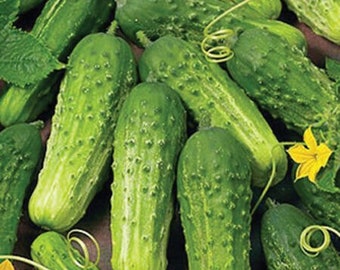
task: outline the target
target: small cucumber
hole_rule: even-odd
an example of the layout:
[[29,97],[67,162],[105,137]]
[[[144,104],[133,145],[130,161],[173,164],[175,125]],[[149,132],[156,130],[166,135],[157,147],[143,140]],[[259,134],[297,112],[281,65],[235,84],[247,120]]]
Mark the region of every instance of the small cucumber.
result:
[[272,172],[272,163],[276,164],[276,170],[274,174],[273,184],[277,183],[283,179],[287,169],[287,160],[285,151],[279,144],[270,126],[256,106],[244,92],[228,75],[218,64],[207,61],[200,49],[190,43],[178,38],[166,35],[151,43],[145,50],[138,63],[140,76],[142,81],[157,81],[165,83],[178,92],[184,102],[189,113],[201,126],[218,126],[228,129],[247,149],[251,160],[253,185],[258,186],[265,186]]
[[[35,238],[31,245],[31,251],[30,253],[33,260],[34,261],[50,269],[57,270],[78,270],[82,269],[95,270],[100,269],[91,262],[86,262],[83,256],[78,250],[76,250],[64,235],[53,231],[48,231],[40,234]],[[86,265],[86,268],[80,267]]]
[[340,231],[340,218],[339,214],[340,210],[340,192],[331,193],[322,190],[318,188],[315,184],[311,182],[306,179],[302,179],[295,182],[293,187],[304,205],[310,213],[319,223],[327,225],[339,231]]
[[107,179],[105,175],[110,169],[110,161],[112,149],[113,132],[121,105],[130,90],[137,80],[137,74],[135,60],[131,48],[126,41],[119,37],[103,33],[94,33],[88,35],[79,42],[71,54],[65,76],[62,81],[55,112],[52,118],[51,134],[47,142],[47,148],[42,170],[40,171],[37,185],[34,190],[29,202],[29,215],[33,222],[41,227],[61,231],[69,230],[84,215],[91,200]]
[[42,143],[39,130],[36,125],[23,123],[14,125],[4,129],[0,133],[0,210],[0,237],[1,241],[0,250],[0,255],[10,255],[12,252],[17,239],[17,230],[22,213],[22,209],[28,186],[31,184],[33,179],[38,171],[38,167],[42,158]]
[[249,257],[250,247],[250,206],[252,194],[251,189],[251,169],[248,154],[243,145],[226,130],[221,128],[213,127],[196,131],[187,141],[180,154],[177,173],[177,194],[180,207],[180,215],[184,231],[186,251],[188,257],[189,269],[201,270],[234,269],[250,269]]
[[[264,214],[261,221],[261,240],[267,264],[268,270],[304,270],[308,269],[321,270],[325,269],[330,270],[335,270],[339,269],[340,263],[340,257],[332,244],[327,248],[320,252],[318,256],[309,256],[304,253],[300,247],[300,236],[304,229],[309,226],[317,224],[310,216],[295,206],[287,203],[277,204],[271,202],[269,208]],[[310,240],[312,246],[319,246],[323,240],[323,235],[319,232],[314,234]]]
[[174,210],[174,197],[173,188],[178,155],[186,137],[186,113],[182,102],[177,93],[165,84],[157,83],[140,83],[131,91],[122,108],[119,116],[115,133],[113,161],[113,177],[111,207],[112,258],[111,262],[112,268],[116,270],[131,269],[167,269],[167,248],[170,225]]
[[[77,42],[86,35],[90,33],[100,31],[108,24],[115,7],[114,1],[110,0],[48,0],[41,13],[38,17],[30,33],[50,49],[52,54],[62,62],[66,61],[69,54]],[[23,88],[13,85],[9,85],[0,92],[0,123],[4,126],[8,126],[15,123],[28,122],[36,119],[40,114],[48,109],[55,100],[58,89],[57,84],[62,75],[62,72],[52,72],[47,78]]]

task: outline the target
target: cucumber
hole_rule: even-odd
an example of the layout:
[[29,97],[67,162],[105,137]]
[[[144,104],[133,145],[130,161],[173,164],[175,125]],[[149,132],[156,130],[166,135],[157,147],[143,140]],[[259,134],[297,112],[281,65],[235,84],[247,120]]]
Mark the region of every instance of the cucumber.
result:
[[240,86],[244,88],[247,94],[252,98],[264,109],[270,112],[274,117],[282,119],[289,128],[301,133],[310,125],[320,121],[320,117],[325,120],[333,115],[329,115],[338,104],[338,99],[335,92],[334,86],[334,82],[330,80],[324,71],[313,64],[307,57],[297,50],[291,47],[276,36],[265,30],[259,29],[250,29],[241,33],[232,48],[235,56],[227,62],[228,70],[233,78]]
[[[123,33],[132,41],[137,44],[141,44],[136,34],[139,31],[143,31],[146,36],[151,40],[155,40],[159,37],[166,35],[173,35],[182,38],[191,42],[200,43],[203,38],[203,29],[213,20],[229,9],[243,1],[239,0],[232,1],[208,0],[204,1],[196,0],[186,0],[188,1],[174,0],[170,1],[164,0],[157,1],[151,0],[118,0],[115,14],[115,18]],[[240,8],[233,11],[233,15],[240,19],[234,22],[238,25],[243,18],[252,18],[275,19],[279,17],[282,8],[281,1],[277,0],[268,1],[266,0],[260,0],[256,1],[251,1]],[[217,26],[224,28],[230,28],[234,23],[233,16],[225,16]]]
[[318,189],[315,185],[306,179],[302,179],[295,182],[293,186],[295,190],[303,204],[307,209],[311,216],[315,219],[321,224],[327,225],[339,231],[340,231],[340,218],[339,214],[340,208],[340,192],[332,193]]
[[228,129],[247,149],[252,167],[252,177],[254,186],[265,186],[273,169],[272,164],[276,165],[273,182],[275,184],[282,180],[287,170],[287,160],[285,151],[279,144],[270,126],[256,106],[244,92],[228,75],[218,64],[207,61],[200,49],[190,43],[178,38],[169,36],[159,38],[147,47],[139,60],[138,64],[141,81],[157,81],[165,83],[178,92],[184,102],[189,113],[201,126],[218,126]]
[[[75,249],[64,235],[53,231],[47,231],[39,234],[33,241],[31,245],[30,250],[31,257],[33,261],[50,269],[57,270],[77,270],[84,269],[84,268],[76,264],[83,265],[87,263],[84,258],[77,249]],[[100,269],[92,263],[85,268],[91,270],[95,270]]]
[[36,176],[42,157],[43,151],[39,128],[35,125],[31,124],[22,123],[3,129],[0,133],[0,185],[0,236],[1,240],[0,251],[0,255],[10,255],[17,240],[17,232],[19,223],[23,210],[23,206],[28,188]]
[[[334,270],[339,269],[340,263],[340,257],[332,244],[327,248],[319,253],[319,255],[314,257],[308,256],[301,250],[299,242],[302,231],[308,226],[317,224],[310,216],[295,206],[287,203],[275,204],[272,202],[270,206],[263,216],[261,222],[261,240],[267,264],[268,270],[287,270],[324,269]],[[317,247],[323,241],[322,234],[316,233],[311,239],[312,245]]]
[[290,129],[302,135],[309,126],[313,126],[313,132],[318,143],[325,142],[334,152],[327,167],[318,177],[320,185],[326,186],[328,182],[333,182],[340,167],[339,159],[340,153],[340,137],[339,133],[340,123],[339,96],[336,89],[335,82],[328,77],[324,70],[314,65],[301,51],[294,48],[275,35],[263,29],[248,29],[241,33],[232,48],[234,55],[227,63],[227,68],[233,79],[237,82],[262,110],[267,111],[273,118],[278,118]]
[[250,247],[250,206],[252,194],[251,189],[251,169],[247,151],[231,133],[224,129],[217,127],[212,127],[199,130],[189,137],[180,154],[177,173],[177,194],[180,207],[180,215],[185,238],[185,245],[188,259],[189,269],[222,269],[250,269],[249,257]]
[[174,210],[174,195],[173,190],[177,160],[180,150],[186,138],[186,112],[181,100],[175,91],[163,83],[148,83],[144,82],[137,85],[128,96],[121,110],[115,131],[113,162],[113,176],[111,206],[111,220],[112,256],[111,261],[112,269],[118,270],[129,269],[167,269],[167,249],[170,225]]
[[304,23],[307,25],[317,34],[324,37],[337,44],[340,44],[340,30],[338,18],[340,17],[340,2],[337,0],[328,0],[318,1],[302,0],[298,1],[290,0],[284,0],[283,2],[287,5],[288,9],[295,13],[298,18],[300,22]]
[[25,13],[37,7],[47,1],[45,0],[20,0],[19,10],[20,14]]
[[[223,34],[232,40],[235,33],[241,29],[256,28],[264,28],[274,33],[290,42],[291,46],[296,46],[303,51],[307,52],[307,42],[302,32],[295,27],[284,22],[277,20],[281,12],[281,1],[276,0],[274,1],[250,1],[244,5],[232,10],[229,14],[222,16],[227,11],[244,1],[217,0],[201,1],[181,1],[177,0],[173,1],[133,0],[127,0],[123,1],[117,1],[117,6],[115,17],[121,29],[127,37],[135,43],[144,46],[143,42],[139,38],[138,32],[142,31],[150,40],[155,40],[160,37],[167,35],[176,36],[194,44],[200,46],[205,37],[205,33],[222,37],[219,45],[225,46]],[[221,31],[218,35],[214,34],[215,31]]]
[[[48,0],[35,23],[31,32],[36,38],[50,49],[53,55],[63,62],[67,61],[67,57],[75,45],[81,38],[90,33],[100,31],[108,24],[115,7],[113,0],[75,0],[71,1],[63,0]],[[57,84],[63,73],[57,71],[51,73],[48,77],[34,84],[31,84],[24,88],[13,85],[9,85],[0,92],[0,123],[4,126],[8,126],[15,123],[28,122],[37,119],[39,115],[47,110],[55,101],[58,89],[55,85]]]
[[47,142],[47,148],[42,170],[39,174],[38,182],[29,201],[29,216],[35,224],[44,228],[57,231],[66,231],[78,222],[85,213],[88,205],[107,179],[107,174],[110,170],[113,134],[121,104],[137,80],[136,64],[131,48],[125,40],[114,35],[103,33],[94,33],[86,36],[78,43],[71,54],[65,76],[62,81],[55,112],[53,116],[50,136]]

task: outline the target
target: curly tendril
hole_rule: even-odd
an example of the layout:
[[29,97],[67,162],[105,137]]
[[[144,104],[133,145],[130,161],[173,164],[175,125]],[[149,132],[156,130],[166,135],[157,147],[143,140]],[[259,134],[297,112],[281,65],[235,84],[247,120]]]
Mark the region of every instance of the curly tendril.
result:
[[[320,252],[321,252],[330,246],[331,240],[330,232],[334,233],[337,237],[340,237],[340,232],[339,232],[331,227],[320,225],[313,225],[306,227],[302,232],[300,236],[300,247],[301,249],[307,256],[314,257],[318,256]],[[317,231],[321,231],[323,235],[323,242],[318,246],[313,247],[310,242],[311,240],[312,235]]]
[[[74,229],[70,231],[69,231],[67,235],[68,249],[69,254],[74,264],[83,269],[88,269],[90,266],[98,264],[100,259],[100,248],[98,243],[94,236],[87,232],[83,230],[79,229]],[[95,247],[97,255],[96,259],[93,263],[90,259],[89,251],[87,246],[84,241],[79,238],[80,237],[72,236],[76,233],[81,234],[85,236],[89,239],[91,240]],[[75,256],[75,252],[73,250],[74,248],[73,243],[77,244],[79,247],[80,251],[83,255],[84,259],[83,263],[78,260]]]
[[[218,63],[225,62],[232,58],[234,54],[230,47],[230,42],[235,35],[235,32],[231,29],[221,29],[211,33],[209,33],[209,29],[217,22],[230,13],[251,1],[252,0],[244,0],[224,12],[213,20],[204,28],[203,33],[204,37],[201,43],[201,49],[208,60],[208,61]],[[219,43],[221,45],[215,45]]]
[[48,268],[47,268],[40,264],[34,261],[20,256],[12,255],[0,255],[0,259],[5,259],[19,261],[28,265],[35,267],[35,269],[40,270],[52,270]]

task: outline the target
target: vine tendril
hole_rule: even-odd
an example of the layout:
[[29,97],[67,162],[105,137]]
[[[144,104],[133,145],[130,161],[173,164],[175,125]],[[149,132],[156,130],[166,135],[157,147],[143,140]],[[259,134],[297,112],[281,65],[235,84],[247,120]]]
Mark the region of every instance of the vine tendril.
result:
[[[234,54],[230,47],[230,40],[234,37],[235,33],[232,29],[221,29],[216,31],[209,34],[209,29],[217,22],[230,13],[252,0],[245,0],[241,2],[230,8],[214,19],[204,28],[203,33],[204,37],[201,43],[201,49],[206,57],[208,61],[212,62],[219,63],[227,61],[232,58]],[[219,42],[222,45],[214,45]]]
[[[68,251],[71,258],[74,263],[74,264],[83,269],[88,269],[89,266],[98,264],[100,259],[100,248],[98,243],[94,236],[87,232],[83,230],[79,229],[73,229],[67,233]],[[84,235],[91,240],[95,247],[97,254],[96,260],[93,263],[90,259],[89,251],[87,246],[84,241],[79,238],[80,237],[73,236],[71,235],[76,233]],[[80,250],[83,255],[84,259],[83,263],[78,260],[75,256],[75,252],[73,251],[74,247],[73,247],[72,243],[76,243],[79,246]]]
[[273,181],[274,181],[276,170],[276,163],[274,157],[273,159],[273,155],[274,149],[275,149],[280,146],[294,145],[298,142],[280,142],[280,143],[276,145],[271,149],[272,159],[272,168],[270,176],[264,188],[261,193],[259,198],[253,207],[253,208],[251,211],[251,215],[253,215],[260,204],[263,200],[268,191],[271,186]]
[[20,256],[12,255],[0,255],[0,259],[5,259],[19,261],[32,266],[36,268],[36,269],[43,270],[49,270],[51,269],[47,268],[40,264],[34,261]]
[[[314,257],[318,256],[320,252],[321,252],[330,246],[331,240],[330,232],[334,233],[337,237],[340,237],[340,232],[332,228],[332,227],[320,225],[310,225],[303,230],[300,236],[300,247],[301,249],[307,256]],[[310,242],[312,236],[316,231],[321,231],[323,235],[323,241],[319,246],[313,247]]]

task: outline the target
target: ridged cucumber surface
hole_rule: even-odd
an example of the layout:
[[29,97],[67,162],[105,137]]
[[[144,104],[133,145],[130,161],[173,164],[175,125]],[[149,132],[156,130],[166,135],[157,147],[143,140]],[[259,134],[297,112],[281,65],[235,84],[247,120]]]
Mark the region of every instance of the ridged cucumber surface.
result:
[[257,186],[265,186],[273,169],[271,164],[275,163],[276,168],[273,185],[283,179],[287,169],[287,158],[284,150],[280,145],[271,128],[255,104],[218,64],[207,61],[200,49],[181,39],[167,35],[158,39],[146,48],[138,63],[140,76],[142,81],[157,81],[165,83],[178,92],[184,102],[189,114],[202,126],[218,126],[228,129],[247,149],[251,161],[253,184]]
[[140,269],[167,270],[167,249],[170,225],[174,210],[174,186],[177,158],[186,138],[186,113],[181,100],[177,93],[165,84],[159,83],[140,83],[131,92],[124,104],[119,116],[115,133],[113,163],[113,169],[114,177],[112,185],[111,214],[112,255],[111,264],[114,270]]
[[1,240],[0,251],[0,255],[7,255],[11,254],[17,239],[17,230],[23,211],[23,205],[29,185],[33,182],[34,177],[36,177],[43,154],[42,143],[39,130],[36,125],[23,123],[14,125],[4,129],[0,133],[0,220],[0,236]]
[[185,245],[188,258],[189,269],[215,269],[236,269],[250,269],[249,259],[250,243],[250,203],[252,195],[251,188],[251,169],[247,151],[232,134],[223,128],[211,127],[213,128],[202,129],[193,134],[187,141],[181,152],[178,164],[177,177],[177,194],[180,207],[180,213],[185,239]]
[[96,193],[107,179],[105,173],[109,171],[112,153],[113,134],[121,104],[137,81],[137,74],[134,56],[130,47],[126,41],[121,38],[106,33],[96,33],[85,36],[77,45],[71,54],[67,70],[62,82],[55,111],[52,120],[51,134],[47,142],[47,148],[43,166],[40,172],[38,182],[29,201],[29,214],[33,222],[42,227],[59,231],[65,231],[74,225],[85,214],[87,207]]
[[[140,41],[136,35],[137,31],[143,31],[148,38],[153,40],[166,35],[173,35],[195,43],[200,43],[203,38],[203,30],[209,23],[229,9],[243,1],[239,0],[230,1],[212,0],[203,1],[199,0],[189,0],[185,1],[179,0],[166,1],[166,0],[157,1],[151,0],[118,0],[115,15],[116,20],[124,33],[128,38],[138,44]],[[256,1],[251,1],[240,8],[233,11],[231,16],[226,16],[212,29],[216,30],[220,27],[225,28],[229,28],[234,25],[238,25],[240,20],[233,21],[234,15],[240,19],[244,18],[261,19],[275,19],[279,17],[282,8],[281,1],[277,0],[268,1],[266,0],[260,0]]]

